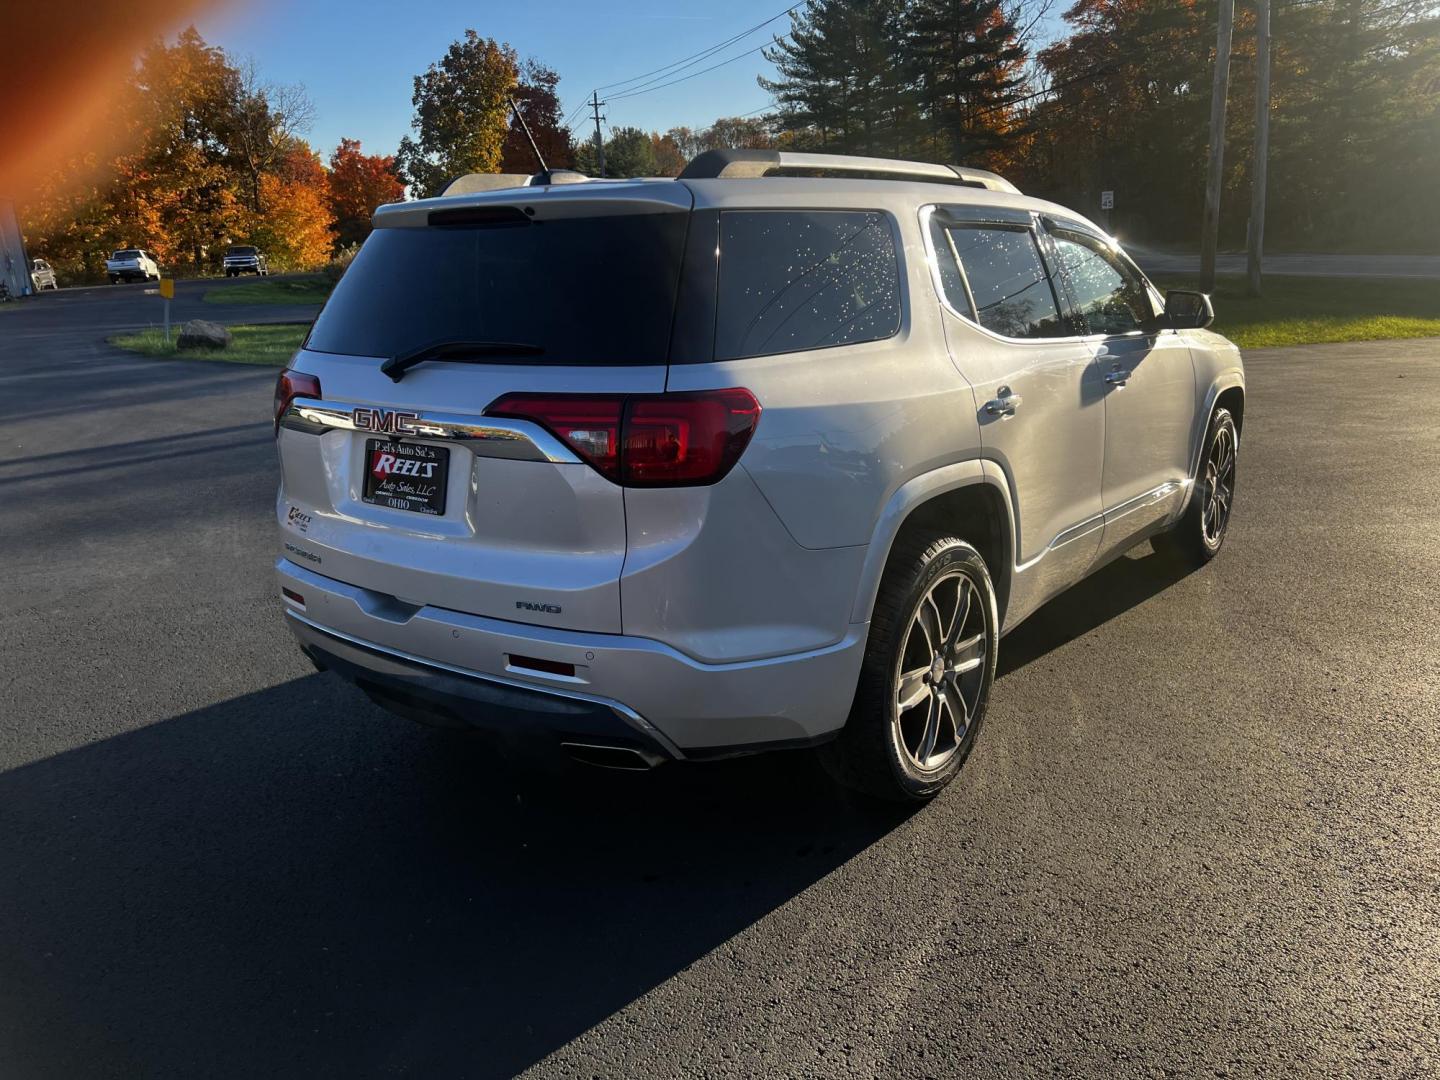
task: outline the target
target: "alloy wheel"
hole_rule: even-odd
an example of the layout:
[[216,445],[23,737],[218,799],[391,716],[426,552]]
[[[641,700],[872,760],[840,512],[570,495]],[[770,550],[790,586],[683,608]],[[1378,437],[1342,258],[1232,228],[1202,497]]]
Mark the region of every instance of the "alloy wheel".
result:
[[984,683],[988,638],[982,596],[969,575],[957,569],[935,581],[922,598],[913,615],[900,650],[895,682],[893,732],[897,746],[913,768],[930,773],[942,767],[959,749],[975,719]]
[[1211,548],[1218,544],[1228,524],[1233,499],[1236,464],[1236,449],[1233,429],[1227,424],[1217,428],[1207,459],[1205,472],[1204,501],[1201,523],[1205,541]]

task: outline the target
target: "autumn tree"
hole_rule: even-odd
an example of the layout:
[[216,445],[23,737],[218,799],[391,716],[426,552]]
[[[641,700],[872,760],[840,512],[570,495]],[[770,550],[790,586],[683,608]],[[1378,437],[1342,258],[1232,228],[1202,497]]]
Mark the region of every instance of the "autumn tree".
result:
[[304,87],[298,84],[282,84],[264,81],[252,59],[240,66],[233,107],[231,153],[246,182],[246,195],[251,211],[260,212],[263,208],[260,190],[262,176],[272,172],[288,154],[295,140],[308,131],[313,121],[314,107]]
[[362,152],[359,140],[343,139],[331,155],[328,182],[329,207],[334,219],[338,245],[345,246],[361,242],[371,232],[371,216],[378,205],[404,200],[404,185],[397,174],[395,156],[367,155]]
[[235,239],[255,244],[267,253],[271,265],[278,269],[314,269],[329,260],[335,238],[328,174],[318,157],[304,141],[294,140],[274,170],[263,175],[260,182],[263,211],[247,213]]
[[[305,123],[306,103],[302,90],[266,85],[252,67],[236,64],[223,50],[208,44],[192,26],[170,44],[158,39],[144,49],[129,77],[116,90],[88,151],[56,164],[27,205],[20,208],[30,247],[71,278],[101,278],[104,258],[114,247],[139,246],[154,251],[166,273],[211,271],[226,246],[261,233],[278,265],[313,266],[328,243],[331,215],[324,171],[295,133]],[[124,149],[101,152],[108,131]]]
[[153,250],[162,264],[187,263],[193,270],[204,266],[209,248],[224,244],[238,222],[241,208],[228,162],[235,129],[235,104],[240,92],[240,74],[221,49],[208,45],[193,27],[182,31],[173,47],[157,41],[142,53],[129,103],[134,110],[125,118],[136,132],[135,149],[116,161],[110,198],[117,217],[137,234],[121,242]]
[[414,79],[412,137],[403,136],[396,156],[399,173],[417,197],[439,194],[450,179],[467,173],[499,171],[509,127],[509,98],[518,85],[519,67],[516,50],[467,29],[463,39],[453,42],[443,57]]
[[[520,66],[519,80],[513,92],[513,98],[547,166],[552,169],[572,167],[573,147],[570,132],[561,126],[562,116],[557,90],[559,79],[558,73],[531,57]],[[539,164],[524,130],[512,117],[502,150],[500,171],[518,173],[538,171]]]
[[654,174],[658,176],[677,176],[689,160],[682,152],[677,142],[671,135],[652,132],[650,136]]

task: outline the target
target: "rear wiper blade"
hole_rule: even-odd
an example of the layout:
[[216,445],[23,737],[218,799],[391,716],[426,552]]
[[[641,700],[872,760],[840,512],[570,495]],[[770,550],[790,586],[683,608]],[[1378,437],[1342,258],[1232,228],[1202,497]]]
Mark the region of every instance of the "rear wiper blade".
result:
[[433,360],[440,360],[452,362],[476,362],[499,357],[530,357],[542,355],[545,350],[541,346],[525,343],[490,341],[469,341],[455,340],[430,343],[424,346],[393,356],[381,365],[381,371],[397,382],[401,380],[405,371],[418,364]]

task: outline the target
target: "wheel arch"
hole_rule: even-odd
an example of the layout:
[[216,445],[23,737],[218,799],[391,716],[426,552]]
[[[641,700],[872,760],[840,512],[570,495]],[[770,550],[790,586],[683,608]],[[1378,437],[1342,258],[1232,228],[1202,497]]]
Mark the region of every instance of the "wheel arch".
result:
[[954,535],[975,546],[985,561],[995,588],[1002,626],[1013,573],[1014,530],[1008,493],[979,459],[946,466],[912,479],[897,489],[885,505],[873,530],[852,613],[852,622],[869,622],[883,574],[899,541],[918,530]]
[[1242,433],[1245,401],[1245,386],[1243,375],[1236,369],[1221,375],[1213,381],[1206,392],[1204,407],[1197,412],[1190,456],[1189,480],[1193,480],[1197,477],[1211,418],[1217,407],[1226,407],[1234,419],[1238,435]]

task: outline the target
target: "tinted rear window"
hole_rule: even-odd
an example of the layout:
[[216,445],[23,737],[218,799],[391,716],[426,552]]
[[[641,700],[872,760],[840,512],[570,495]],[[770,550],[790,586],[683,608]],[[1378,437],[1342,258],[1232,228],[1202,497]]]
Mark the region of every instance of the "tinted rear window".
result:
[[554,364],[666,364],[688,213],[653,213],[500,224],[379,228],[372,233],[337,286],[311,331],[306,347],[317,351],[386,358],[444,341],[521,343],[543,349],[541,355],[520,358],[524,362]]
[[114,252],[112,258],[117,260],[138,258],[141,254],[139,250],[133,249],[122,249]]
[[822,348],[888,338],[898,331],[900,320],[898,264],[889,217],[877,211],[726,211],[720,215],[720,258],[715,359],[719,360]]

